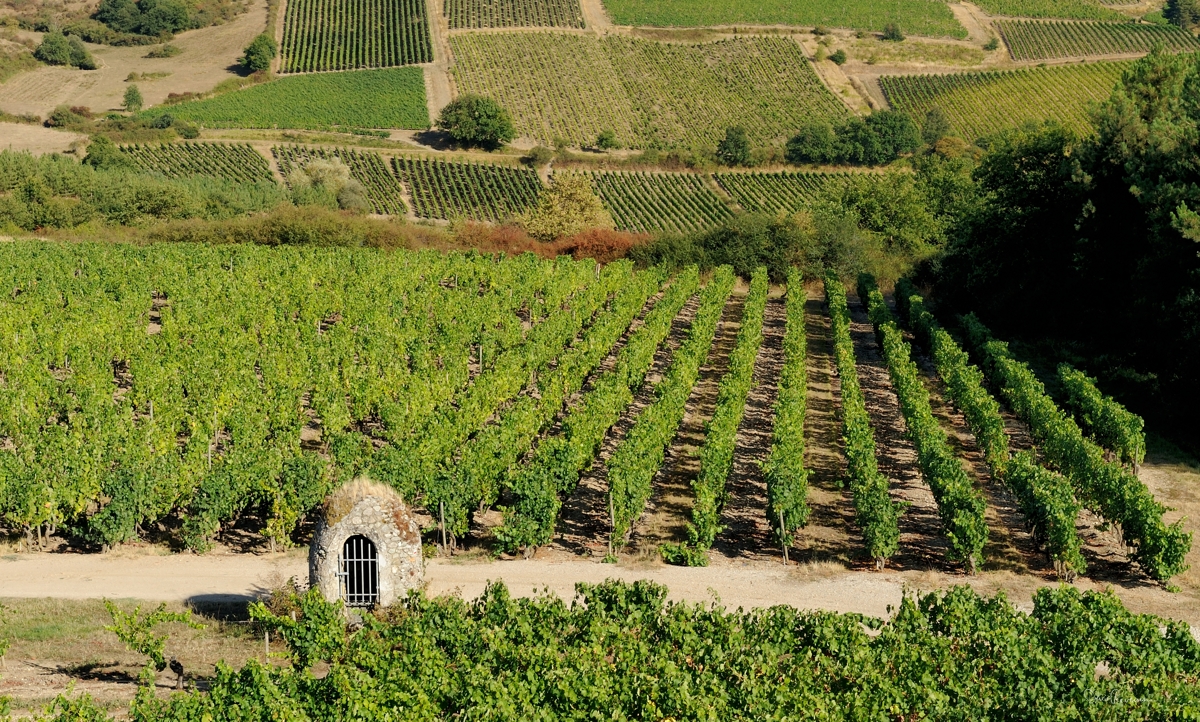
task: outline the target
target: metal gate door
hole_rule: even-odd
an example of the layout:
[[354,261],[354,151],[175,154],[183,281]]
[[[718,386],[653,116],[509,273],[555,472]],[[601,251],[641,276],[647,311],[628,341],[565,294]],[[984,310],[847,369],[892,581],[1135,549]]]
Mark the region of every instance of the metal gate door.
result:
[[378,600],[378,564],[376,547],[371,540],[361,535],[355,535],[345,541],[339,563],[339,576],[341,580],[341,597],[348,607],[370,607],[375,605]]

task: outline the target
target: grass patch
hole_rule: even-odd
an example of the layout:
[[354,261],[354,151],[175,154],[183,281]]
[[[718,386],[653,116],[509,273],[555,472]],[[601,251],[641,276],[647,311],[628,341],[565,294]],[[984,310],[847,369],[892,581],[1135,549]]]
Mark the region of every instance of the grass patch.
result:
[[324,129],[336,126],[371,128],[423,129],[429,127],[423,72],[421,68],[397,68],[287,77],[205,99],[152,109],[149,114],[171,113],[174,117],[213,127]]
[[949,43],[915,42],[898,43],[871,39],[855,39],[848,42],[846,49],[850,57],[870,64],[923,63],[945,65],[978,66],[986,59],[986,53],[979,48]]
[[889,23],[896,23],[906,33],[932,36],[967,37],[967,32],[957,21],[945,3],[938,0],[900,0],[886,3],[872,0],[604,0],[604,4],[615,23],[621,25],[672,27],[748,24],[771,25],[818,25],[880,31]]

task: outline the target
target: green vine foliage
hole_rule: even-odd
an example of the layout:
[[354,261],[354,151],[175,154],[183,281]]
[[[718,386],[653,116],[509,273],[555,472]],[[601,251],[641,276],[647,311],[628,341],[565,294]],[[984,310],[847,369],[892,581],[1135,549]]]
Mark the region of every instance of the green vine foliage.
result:
[[519,467],[510,467],[506,475],[505,485],[513,499],[512,505],[504,509],[504,522],[494,532],[502,548],[511,553],[550,543],[563,496],[573,492],[582,473],[591,466],[607,432],[621,417],[651,367],[656,351],[669,334],[674,319],[699,287],[698,270],[693,266],[676,275],[659,300],[643,319],[643,325],[629,336],[612,369],[602,374],[593,382],[591,390],[565,416],[561,434],[547,438],[538,445],[530,461]]
[[988,537],[986,518],[986,502],[981,491],[976,488],[948,441],[947,436],[931,409],[929,394],[922,381],[921,372],[911,358],[911,349],[894,321],[890,310],[871,276],[865,274],[859,277],[859,294],[867,304],[872,323],[881,339],[883,352],[907,427],[907,435],[914,445],[924,480],[933,493],[942,522],[943,531],[949,541],[949,557],[966,565],[968,572],[974,574],[983,560],[982,551]]
[[1029,426],[1044,458],[1070,480],[1081,503],[1118,527],[1126,543],[1133,545],[1133,557],[1152,578],[1164,582],[1187,570],[1186,557],[1192,546],[1192,533],[1184,530],[1181,519],[1168,526],[1162,517],[1166,510],[1131,470],[1106,459],[1103,449],[1085,437],[1077,423],[1059,409],[1030,368],[1013,357],[1006,343],[994,339],[988,329],[972,314],[960,319],[973,353],[980,358],[992,384],[999,389],[1015,413]]
[[889,620],[783,606],[745,611],[666,600],[667,589],[649,582],[580,584],[573,603],[551,595],[515,599],[502,584],[492,584],[476,599],[414,595],[392,608],[365,615],[361,630],[348,634],[335,604],[319,614],[315,598],[295,626],[313,626],[314,632],[292,634],[290,618],[277,621],[297,660],[325,660],[331,669],[318,680],[302,662],[271,669],[251,660],[241,671],[221,665],[208,690],[141,702],[133,720],[196,722],[494,719],[739,720],[1060,719],[1185,720],[1200,706],[1200,647],[1184,623],[1129,612],[1111,592],[1082,592],[1069,586],[1039,589],[1027,614],[1001,596],[984,597],[964,586],[937,593],[907,593]]
[[108,631],[113,632],[117,637],[130,651],[147,656],[149,660],[139,675],[139,683],[144,686],[153,686],[156,672],[160,672],[166,668],[165,645],[169,637],[167,634],[155,634],[155,629],[158,625],[166,623],[182,623],[193,629],[203,629],[204,625],[193,620],[190,612],[171,612],[166,609],[166,603],[162,603],[153,611],[143,615],[140,604],[132,613],[124,612],[106,598],[104,604],[114,624],[104,627]]
[[807,296],[800,271],[794,267],[788,271],[786,297],[786,327],[784,341],[784,362],[778,387],[771,449],[763,468],[768,494],[767,519],[782,547],[789,546],[794,542],[793,532],[807,524],[810,510],[807,504],[808,472],[804,465],[805,446],[804,427],[807,407],[806,306]]
[[1038,466],[1033,455],[1020,454],[1010,459],[1009,442],[999,404],[985,387],[983,373],[969,362],[969,356],[940,325],[926,307],[923,299],[907,279],[901,279],[896,286],[896,304],[902,318],[907,318],[919,341],[931,352],[939,375],[945,384],[952,402],[964,415],[995,478],[1002,481],[1014,494],[1037,543],[1043,545],[1060,578],[1070,580],[1086,571],[1086,562],[1081,553],[1081,542],[1075,526],[1080,507],[1069,481],[1061,475]]
[[655,389],[655,398],[640,414],[629,432],[606,463],[612,519],[611,541],[614,549],[623,546],[634,521],[641,515],[652,491],[652,482],[663,461],[668,444],[674,437],[684,414],[686,403],[701,367],[707,358],[722,312],[736,279],[731,268],[723,266],[718,268],[701,295],[700,305],[686,340],[675,353],[670,368]]
[[863,534],[866,550],[878,569],[882,569],[888,558],[895,554],[899,546],[898,520],[905,506],[890,499],[888,479],[878,471],[874,434],[858,379],[853,341],[850,331],[850,318],[845,288],[835,273],[831,272],[825,276],[825,292],[830,314],[835,358],[840,383],[843,419],[843,437],[847,462],[847,473],[854,501],[856,521]]
[[721,514],[727,500],[726,483],[732,467],[738,432],[744,413],[747,396],[752,386],[755,363],[762,340],[763,320],[769,287],[766,267],[759,267],[752,275],[750,288],[743,307],[743,317],[727,369],[720,382],[713,415],[706,426],[704,442],[700,450],[700,472],[691,484],[695,493],[687,544],[665,544],[660,552],[666,561],[694,566],[707,566],[707,552],[722,529],[719,523]]
[[1123,462],[1133,467],[1135,474],[1145,458],[1146,444],[1143,419],[1100,391],[1094,379],[1067,364],[1059,364],[1058,375],[1066,394],[1066,405],[1072,412],[1075,419],[1097,444],[1111,451]]

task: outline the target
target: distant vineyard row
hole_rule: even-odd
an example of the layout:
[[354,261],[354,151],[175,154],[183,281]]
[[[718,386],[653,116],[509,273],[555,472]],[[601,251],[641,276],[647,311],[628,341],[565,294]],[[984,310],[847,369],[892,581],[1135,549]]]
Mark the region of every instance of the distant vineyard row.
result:
[[514,27],[557,27],[584,28],[586,24],[579,0],[445,0],[445,15],[451,30]]
[[281,53],[281,72],[301,72],[381,68],[432,62],[433,56],[425,0],[351,0],[344,2],[329,0],[290,0],[287,4]]
[[1148,52],[1159,45],[1173,51],[1192,51],[1200,49],[1200,42],[1190,33],[1175,26],[1161,26],[1145,24],[1014,20],[999,20],[996,24],[1014,60],[1044,60],[1061,58]]

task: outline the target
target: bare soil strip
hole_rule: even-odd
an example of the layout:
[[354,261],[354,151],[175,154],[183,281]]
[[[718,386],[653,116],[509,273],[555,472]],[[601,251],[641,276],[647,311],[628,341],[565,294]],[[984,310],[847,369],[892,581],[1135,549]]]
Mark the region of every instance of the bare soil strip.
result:
[[631,554],[656,558],[660,544],[668,542],[683,542],[687,540],[687,524],[690,520],[694,497],[692,482],[701,470],[698,454],[706,438],[707,424],[715,410],[720,381],[728,367],[730,354],[735,346],[748,288],[739,282],[742,287],[735,290],[724,307],[721,320],[707,357],[685,406],[685,415],[655,477],[652,495],[643,514],[634,524],[629,547]]
[[861,532],[855,527],[852,500],[844,485],[845,464],[840,417],[841,385],[835,371],[831,325],[820,283],[809,287],[806,307],[807,367],[808,392],[805,425],[805,466],[809,470],[807,498],[810,514],[807,526],[797,532],[789,557],[800,563],[838,562],[848,565],[861,551]]
[[955,566],[946,559],[947,543],[941,533],[941,522],[932,492],[923,480],[914,447],[906,435],[906,425],[891,383],[889,372],[865,309],[857,296],[852,294],[850,298],[851,332],[855,347],[859,380],[875,432],[879,469],[891,482],[892,499],[910,504],[899,519],[900,541],[898,553],[888,561],[889,566],[904,569],[951,571]]
[[611,428],[591,469],[582,476],[578,487],[562,506],[558,522],[558,533],[549,548],[539,550],[536,557],[543,558],[556,552],[567,552],[573,555],[589,555],[602,557],[607,554],[607,540],[611,526],[608,504],[606,470],[604,463],[613,453],[640,413],[653,399],[654,388],[661,379],[675,352],[682,343],[699,306],[699,294],[695,294],[687,303],[673,321],[667,341],[660,346],[642,386],[622,418]]
[[715,540],[714,551],[730,558],[763,559],[779,558],[780,554],[766,517],[767,491],[762,465],[770,453],[775,417],[773,406],[776,400],[779,380],[784,360],[783,341],[786,328],[786,305],[782,294],[777,293],[768,298],[764,313],[763,338],[755,364],[754,382],[748,396],[744,414],[738,433],[733,465],[727,485],[727,500],[721,521],[723,530]]

